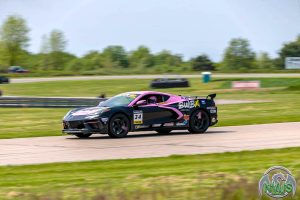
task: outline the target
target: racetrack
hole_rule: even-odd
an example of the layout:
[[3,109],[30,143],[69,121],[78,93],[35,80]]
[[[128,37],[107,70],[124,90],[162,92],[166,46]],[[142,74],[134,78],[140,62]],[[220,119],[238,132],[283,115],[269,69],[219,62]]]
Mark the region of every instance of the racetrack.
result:
[[[156,75],[124,75],[120,76],[116,75],[98,76],[79,76],[57,77],[42,77],[34,78],[36,77],[28,78],[11,78],[10,82],[13,83],[21,83],[40,82],[57,81],[78,80],[102,80],[123,79],[143,79],[166,78],[175,78],[179,77],[190,78],[199,78],[203,75],[192,74],[194,75],[163,75],[160,74]],[[234,74],[213,74],[212,76],[215,78],[291,78],[300,77],[300,73],[278,73],[274,74],[270,73],[246,73],[244,74],[238,73]]]
[[58,162],[67,162],[92,160],[115,159],[167,156],[177,154],[197,154],[251,150],[274,148],[293,147],[300,146],[300,122],[284,123],[258,125],[239,126],[210,128],[206,134],[189,134],[184,131],[176,131],[168,135],[159,135],[154,132],[147,132],[131,133],[127,138],[119,139],[111,139],[105,135],[100,135],[87,139],[78,139],[73,136],[59,136],[32,138],[4,139],[0,140],[0,146],[1,150],[0,157],[0,165],[11,165],[32,164]]

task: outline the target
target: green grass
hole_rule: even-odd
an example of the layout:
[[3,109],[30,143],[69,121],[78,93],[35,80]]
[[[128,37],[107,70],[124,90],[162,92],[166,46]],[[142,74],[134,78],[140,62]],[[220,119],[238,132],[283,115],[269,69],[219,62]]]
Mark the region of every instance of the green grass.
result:
[[[118,80],[100,80],[78,81],[60,81],[46,82],[30,83],[10,84],[0,85],[0,88],[5,95],[26,96],[67,96],[71,97],[82,96],[98,96],[103,93],[109,96],[128,91],[151,90],[149,87],[150,80],[144,79],[122,79]],[[171,93],[189,95],[205,95],[209,92],[224,89],[229,89],[232,80],[246,80],[244,79],[216,79],[208,84],[202,83],[200,79],[189,79],[192,87],[186,88],[158,89],[155,90]],[[263,88],[278,87],[287,87],[296,85],[300,85],[300,78],[262,78],[261,81]],[[255,79],[246,79],[249,80],[257,80]]]
[[[219,121],[218,126],[228,126],[284,122],[290,122],[299,121],[300,111],[300,91],[295,89],[300,83],[300,79],[291,78],[289,79],[262,79],[262,84],[266,89],[255,91],[233,91],[228,88],[231,81],[227,79],[214,81],[208,84],[203,84],[197,79],[191,79],[191,88],[183,88],[163,89],[159,90],[177,94],[184,94],[205,95],[212,92],[217,92],[217,99],[237,99],[260,100],[268,100],[272,102],[230,105],[218,105],[219,117]],[[29,95],[50,96],[96,96],[103,92],[107,93],[109,96],[130,90],[149,90],[148,86],[149,80],[102,80],[100,81],[72,81],[14,84],[1,86],[1,88],[10,95]],[[52,136],[61,134],[61,119],[69,109],[54,109],[32,108],[0,108],[0,121],[1,127],[0,134],[0,138],[32,137],[37,136]],[[277,89],[271,88],[273,86]]]
[[[100,80],[78,81],[64,81],[46,82],[32,83],[12,84],[0,85],[0,89],[2,90],[5,95],[24,96],[67,96],[71,97],[84,96],[98,96],[103,93],[109,96],[115,95],[124,92],[129,91],[150,90],[149,86],[150,80],[144,79],[121,79],[119,80]],[[191,79],[191,83],[192,87],[188,88],[180,89],[160,89],[159,91],[173,92],[178,93],[183,91],[184,94],[190,94],[193,92],[206,94],[204,90],[212,89],[216,89],[221,88],[223,82],[213,82],[210,84],[204,84],[198,79]]]
[[1,126],[0,133],[0,139],[7,138],[31,137],[44,136],[50,136],[61,135],[62,124],[61,124],[62,118],[69,109],[59,109],[27,108],[0,108],[0,122]]
[[[173,198],[180,199],[206,199],[210,197],[212,199],[230,199],[235,195],[241,195],[245,197],[236,199],[242,199],[257,198],[257,185],[259,180],[265,171],[270,167],[276,165],[281,165],[287,167],[293,174],[296,178],[300,178],[300,161],[297,156],[300,155],[300,148],[287,148],[285,149],[250,151],[231,153],[214,154],[183,156],[174,156],[158,158],[134,159],[67,163],[17,166],[0,167],[0,199],[5,199],[10,197],[23,199],[31,195],[48,197],[46,198],[51,200],[51,195],[56,195],[71,199],[78,199],[85,195],[85,200],[89,196],[97,195],[101,199],[169,199]],[[241,188],[243,192],[239,194]],[[299,199],[299,189],[297,194]],[[154,196],[162,198],[153,198]]]

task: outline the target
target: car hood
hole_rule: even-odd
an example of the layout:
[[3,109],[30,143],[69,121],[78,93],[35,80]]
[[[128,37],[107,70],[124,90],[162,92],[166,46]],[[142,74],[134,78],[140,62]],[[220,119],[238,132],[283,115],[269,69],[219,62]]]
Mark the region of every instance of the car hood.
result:
[[100,107],[98,106],[96,107],[80,108],[74,109],[70,111],[65,115],[64,120],[71,121],[80,120],[84,120],[98,118],[102,112],[107,111],[111,108],[107,107]]

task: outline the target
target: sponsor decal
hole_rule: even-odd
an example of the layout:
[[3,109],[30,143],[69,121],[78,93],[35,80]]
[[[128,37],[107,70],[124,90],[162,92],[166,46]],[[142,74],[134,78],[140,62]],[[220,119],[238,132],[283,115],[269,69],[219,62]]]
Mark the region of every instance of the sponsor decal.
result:
[[193,108],[194,106],[194,101],[182,101],[184,102],[179,102],[178,107],[180,108],[178,109],[189,108]]
[[134,111],[133,117],[134,119],[133,120],[133,124],[142,124],[143,122],[143,112],[140,110],[136,110],[138,111]]
[[206,103],[206,101],[205,100],[201,100],[201,104],[205,105]]
[[185,114],[183,116],[183,120],[181,120],[181,121],[176,123],[176,126],[185,126],[189,123],[188,122],[190,116]]
[[159,127],[163,124],[153,124],[152,127]]
[[207,109],[216,109],[216,107],[207,107]]
[[186,121],[188,121],[190,116],[185,114],[184,113],[183,119]]
[[211,113],[213,114],[217,112],[216,107],[207,107],[207,108],[210,112]]
[[194,103],[194,107],[200,107],[200,103],[199,100],[195,100]]
[[186,126],[188,123],[188,121],[184,120],[186,121],[176,123],[176,126]]
[[189,100],[191,101],[187,101],[179,102],[178,107],[180,109],[187,109],[185,108],[190,109],[196,107],[200,107],[200,103],[199,100]]
[[135,94],[129,94],[128,97],[134,99],[138,96]]
[[263,175],[259,182],[259,193],[261,197],[265,194],[272,198],[282,198],[288,196],[289,194],[293,197],[295,195],[296,189],[296,183],[295,179],[289,170],[284,167],[280,166],[276,166],[269,168]]
[[174,123],[172,122],[168,123],[166,123],[163,125],[168,127],[169,126],[174,126]]
[[136,125],[135,128],[136,129],[149,128],[149,125]]
[[213,114],[217,112],[216,109],[211,109],[210,112],[211,113]]

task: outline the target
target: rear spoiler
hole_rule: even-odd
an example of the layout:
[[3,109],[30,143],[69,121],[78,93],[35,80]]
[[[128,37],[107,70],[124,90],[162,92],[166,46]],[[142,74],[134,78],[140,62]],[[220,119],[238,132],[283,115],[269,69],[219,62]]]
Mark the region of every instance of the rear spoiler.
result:
[[216,96],[215,92],[214,94],[209,94],[206,98],[206,99],[210,98],[211,100],[215,100],[214,99]]

